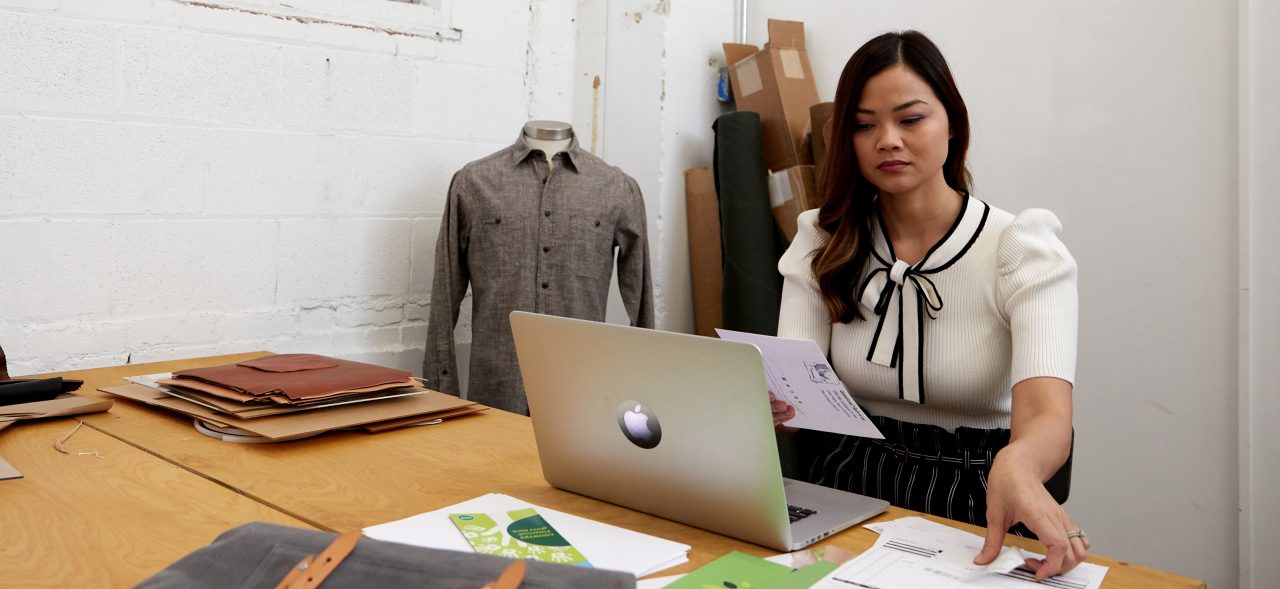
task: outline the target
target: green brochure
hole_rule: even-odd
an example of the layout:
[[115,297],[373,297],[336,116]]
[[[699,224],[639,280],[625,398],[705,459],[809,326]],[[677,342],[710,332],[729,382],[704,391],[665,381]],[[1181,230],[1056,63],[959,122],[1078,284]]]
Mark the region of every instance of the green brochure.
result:
[[733,551],[695,570],[667,586],[667,589],[748,589],[757,588],[771,581],[790,574],[794,569],[737,551]]
[[838,567],[837,563],[821,561],[797,569],[739,552],[734,551],[690,573],[668,585],[666,589],[803,589],[811,587]]
[[532,559],[540,561],[590,567],[586,558],[532,508],[528,508],[491,515],[481,513],[461,514],[450,514],[450,518],[476,552],[517,559]]
[[812,587],[840,566],[836,563],[825,561],[820,561],[795,570],[790,574],[776,578],[759,586],[757,589],[806,589]]

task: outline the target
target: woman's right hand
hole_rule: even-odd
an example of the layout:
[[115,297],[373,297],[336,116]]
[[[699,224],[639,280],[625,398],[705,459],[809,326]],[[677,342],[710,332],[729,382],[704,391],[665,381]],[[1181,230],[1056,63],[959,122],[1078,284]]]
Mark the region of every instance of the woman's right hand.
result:
[[796,416],[795,408],[785,401],[779,399],[770,391],[769,396],[773,421],[776,429],[787,433],[794,432],[796,428],[787,427],[783,424]]

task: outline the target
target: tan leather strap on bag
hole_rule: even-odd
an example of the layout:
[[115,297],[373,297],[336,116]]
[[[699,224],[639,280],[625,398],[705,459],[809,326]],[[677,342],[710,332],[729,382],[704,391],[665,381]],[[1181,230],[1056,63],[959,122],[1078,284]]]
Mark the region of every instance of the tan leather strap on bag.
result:
[[525,560],[517,560],[506,568],[497,580],[484,585],[479,589],[517,589],[523,580],[525,573]]
[[[295,565],[281,582],[277,585],[276,589],[315,589],[329,576],[354,549],[361,536],[360,531],[350,531],[339,536],[318,555],[308,555]],[[485,584],[478,589],[518,589],[525,575],[526,566],[524,560],[516,560],[505,569],[497,580]]]
[[288,575],[277,585],[276,589],[313,589],[322,583],[354,549],[361,536],[360,531],[351,531],[338,536],[320,555],[306,557],[291,569]]

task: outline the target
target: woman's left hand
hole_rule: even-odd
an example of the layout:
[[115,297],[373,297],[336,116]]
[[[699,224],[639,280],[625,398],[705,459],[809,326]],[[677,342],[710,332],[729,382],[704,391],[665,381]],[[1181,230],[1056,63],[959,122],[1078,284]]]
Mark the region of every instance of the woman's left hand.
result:
[[771,390],[769,396],[773,421],[776,430],[786,433],[794,433],[797,429],[782,424],[796,417],[795,408],[783,400],[778,399]]
[[1053,498],[1043,484],[1032,475],[1033,469],[1026,465],[1021,465],[1016,454],[1001,452],[997,457],[988,477],[987,506],[987,534],[983,548],[975,560],[975,564],[984,565],[991,562],[998,556],[1008,529],[1020,522],[1032,531],[1046,547],[1047,551],[1044,559],[1027,559],[1025,565],[1036,574],[1037,582],[1067,572],[1086,559],[1091,543],[1063,508]]

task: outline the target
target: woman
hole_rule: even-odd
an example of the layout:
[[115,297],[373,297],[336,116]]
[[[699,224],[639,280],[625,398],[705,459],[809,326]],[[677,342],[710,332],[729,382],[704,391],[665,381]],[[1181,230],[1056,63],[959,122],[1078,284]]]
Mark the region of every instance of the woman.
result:
[[[1043,485],[1068,459],[1072,441],[1072,393],[1076,348],[1076,265],[1057,235],[1061,225],[1052,213],[1034,208],[1015,216],[970,196],[965,159],[969,138],[968,113],[941,52],[925,35],[912,31],[880,35],[854,53],[839,80],[821,207],[798,217],[799,233],[778,266],[785,279],[778,335],[815,340],[831,360],[837,373],[887,437],[881,441],[804,430],[796,434],[802,457],[801,472],[813,482],[882,498],[900,506],[987,526],[986,543],[974,562],[985,565],[997,556],[1007,530],[1021,522],[1049,548],[1045,558],[1026,562],[1040,580],[1067,571],[1086,558],[1090,541]],[[781,428],[795,413],[785,402],[773,400],[774,421]]]

